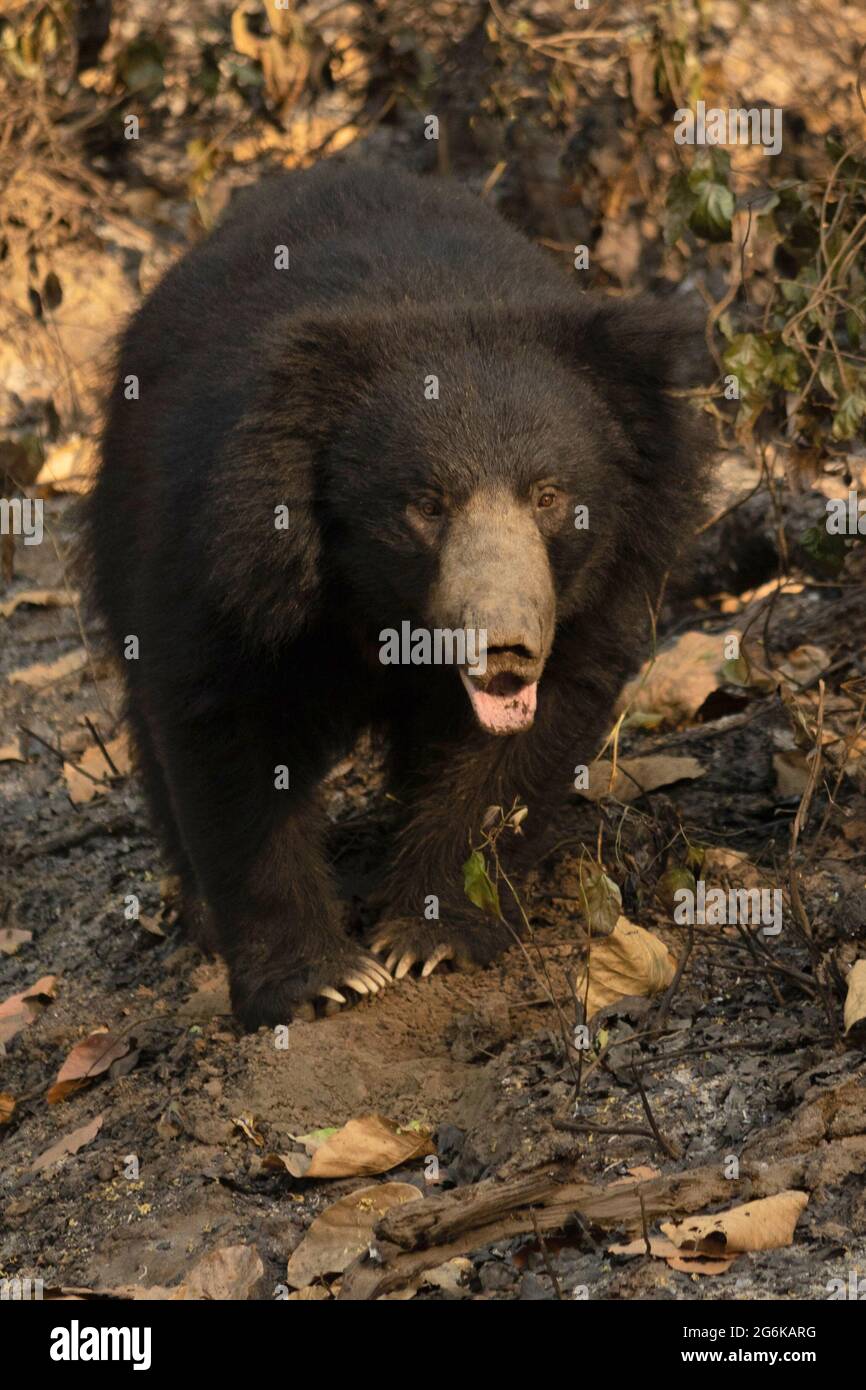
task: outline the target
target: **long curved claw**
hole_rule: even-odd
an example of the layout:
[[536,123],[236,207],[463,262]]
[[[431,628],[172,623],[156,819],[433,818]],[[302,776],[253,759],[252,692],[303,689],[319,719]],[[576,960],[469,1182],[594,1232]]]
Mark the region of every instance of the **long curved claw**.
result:
[[385,986],[393,982],[391,975],[385,966],[371,957],[364,964],[364,973],[365,977],[370,977],[377,983],[380,988]]
[[413,952],[406,952],[399,961],[394,972],[394,978],[399,981],[410,971],[416,962],[418,956]]
[[319,992],[319,996],[327,1000],[332,1001],[340,1005],[344,1005],[347,1001],[344,995],[334,988],[325,985]]
[[439,945],[427,959],[421,971],[421,978],[426,978],[435,971],[438,965],[443,961],[454,957],[454,950],[453,946],[447,945]]

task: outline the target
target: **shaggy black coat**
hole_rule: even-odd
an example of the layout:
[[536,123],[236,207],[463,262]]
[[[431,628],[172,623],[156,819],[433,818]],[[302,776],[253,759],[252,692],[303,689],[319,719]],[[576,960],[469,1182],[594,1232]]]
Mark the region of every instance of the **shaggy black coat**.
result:
[[[191,900],[204,900],[229,965],[234,1009],[247,1025],[282,1022],[323,988],[381,981],[360,945],[346,937],[323,848],[317,784],[367,726],[386,733],[403,822],[379,897],[382,913],[377,935],[391,951],[423,959],[441,945],[455,959],[487,963],[509,940],[504,926],[473,911],[463,897],[461,867],[487,807],[520,799],[530,807],[525,829],[542,828],[600,742],[620,687],[645,652],[646,617],[666,572],[688,547],[706,481],[707,444],[691,410],[668,392],[700,345],[700,335],[672,302],[624,302],[577,292],[550,260],[475,196],[440,180],[328,163],[261,184],[239,196],[221,227],[170,271],[136,314],[122,339],[103,437],[101,472],[87,508],[84,542],[94,602],[124,672],[129,718],[149,801],[170,860]],[[479,729],[461,682],[449,667],[382,666],[377,655],[381,630],[431,621],[429,602],[448,525],[420,538],[406,511],[433,489],[454,513],[482,488],[521,499],[541,475],[552,476],[564,505],[542,533],[555,594],[555,632],[530,730],[499,739]],[[589,529],[573,525],[578,503],[589,507]],[[288,248],[288,269],[274,267],[280,246]],[[439,899],[439,916],[428,920],[430,894]],[[439,399],[424,391],[438,377]]]

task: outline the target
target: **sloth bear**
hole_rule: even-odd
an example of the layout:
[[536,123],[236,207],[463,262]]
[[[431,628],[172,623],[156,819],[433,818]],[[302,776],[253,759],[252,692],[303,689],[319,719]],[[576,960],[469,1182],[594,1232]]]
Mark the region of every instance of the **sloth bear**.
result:
[[[689,407],[672,393],[702,336],[669,300],[628,302],[576,292],[550,260],[477,197],[440,179],[327,163],[246,189],[216,231],[172,268],[134,317],[121,341],[84,540],[93,600],[125,676],[127,714],[151,811],[186,898],[208,919],[229,968],[234,1012],[248,1029],[312,1015],[314,1002],[371,994],[417,965],[488,963],[513,939],[506,924],[475,912],[462,893],[462,866],[489,806],[528,805],[527,831],[543,828],[572,788],[575,767],[594,754],[621,686],[643,655],[648,616],[699,515],[706,478],[707,442]],[[325,853],[317,785],[366,728],[384,736],[401,825],[377,900],[381,909],[368,950],[346,933]],[[419,633],[481,634],[480,659],[423,664],[402,637]],[[396,632],[402,661],[383,655]]]

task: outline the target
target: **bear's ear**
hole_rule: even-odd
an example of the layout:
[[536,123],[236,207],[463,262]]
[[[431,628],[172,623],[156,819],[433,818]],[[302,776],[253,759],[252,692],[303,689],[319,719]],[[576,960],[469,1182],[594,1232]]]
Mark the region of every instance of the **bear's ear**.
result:
[[595,370],[602,379],[618,379],[621,383],[659,390],[683,389],[712,381],[714,369],[706,338],[706,310],[698,303],[644,296],[629,301],[587,294],[572,309],[558,312],[553,326],[558,352],[591,372]]
[[705,485],[711,449],[708,421],[694,401],[683,399],[683,388],[709,380],[712,375],[704,328],[705,314],[670,300],[641,299],[626,301],[588,294],[577,301],[572,309],[558,310],[548,335],[552,330],[556,354],[571,365],[601,398],[629,445],[619,459],[635,482],[651,486],[660,495],[665,493],[698,494]]
[[625,301],[587,294],[568,309],[557,312],[553,329],[556,356],[568,361],[603,404],[611,426],[611,443],[621,475],[628,485],[624,503],[645,526],[646,553],[636,566],[650,575],[661,561],[666,564],[703,513],[713,453],[713,434],[710,420],[697,401],[683,396],[683,389],[713,377],[705,336],[705,314],[676,301],[647,298]]
[[260,338],[255,386],[213,466],[207,515],[197,519],[201,529],[202,545],[221,611],[244,632],[244,639],[260,647],[277,648],[298,636],[318,615],[322,596],[321,453],[377,372],[380,335],[345,314],[325,313],[284,318],[269,325]]
[[371,312],[367,305],[353,309],[349,301],[342,307],[294,316],[273,324],[262,345],[265,368],[259,400],[267,414],[278,413],[283,431],[308,440],[313,447],[320,447],[340,428],[379,372],[395,329],[387,313]]

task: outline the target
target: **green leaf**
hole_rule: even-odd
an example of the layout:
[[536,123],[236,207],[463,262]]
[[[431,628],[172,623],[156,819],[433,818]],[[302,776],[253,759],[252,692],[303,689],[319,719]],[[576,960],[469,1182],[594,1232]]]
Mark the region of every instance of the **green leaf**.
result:
[[463,867],[465,893],[471,902],[484,912],[501,920],[502,916],[497,887],[489,877],[484,857],[480,851],[473,850]]
[[696,196],[689,183],[688,174],[681,172],[674,175],[670,181],[666,197],[666,216],[664,236],[667,245],[672,245],[683,236],[688,226],[690,217],[696,202]]
[[855,391],[847,394],[843,397],[833,418],[832,433],[833,438],[840,440],[852,438],[857,432],[866,415],[866,393]]
[[846,331],[850,346],[855,349],[859,349],[864,326],[859,318],[853,309],[847,311],[845,315],[845,321]]
[[672,913],[677,905],[675,894],[680,890],[687,890],[694,894],[696,890],[696,882],[694,874],[688,869],[684,867],[672,867],[663,874],[656,884],[656,896],[666,909]]
[[799,384],[804,360],[794,350],[781,346],[774,352],[769,376],[771,380],[786,390],[791,391],[795,390]]
[[709,146],[697,154],[689,171],[688,180],[691,187],[697,192],[704,183],[727,185],[730,171],[730,156],[726,150],[717,146]]
[[721,183],[706,181],[700,185],[696,205],[689,219],[689,225],[695,234],[712,242],[726,242],[731,240],[732,221],[735,208],[735,198],[731,190]]
[[843,391],[837,363],[834,357],[827,352],[818,371],[818,378],[821,385],[828,394],[836,400],[838,400]]
[[691,870],[696,879],[702,875],[703,868],[706,857],[707,850],[705,846],[689,844],[686,860],[686,867]]
[[132,92],[154,92],[162,87],[164,78],[164,51],[159,43],[145,35],[141,35],[126,46],[120,58],[118,65],[120,75],[127,88]]
[[737,376],[742,396],[752,401],[764,401],[771,394],[774,353],[771,341],[765,335],[745,333],[733,336],[724,352],[723,359],[726,371]]
[[669,184],[666,199],[667,216],[665,234],[667,244],[673,244],[689,228],[695,235],[714,242],[730,241],[735,198],[727,183],[731,160],[725,151],[715,147],[697,155],[689,171],[675,174]]
[[843,567],[847,545],[845,536],[829,533],[824,525],[810,528],[800,537],[800,544],[812,561],[817,573],[831,577],[837,575]]
[[726,660],[722,667],[722,673],[725,683],[742,687],[748,687],[751,679],[751,671],[748,663],[742,653],[738,658]]

